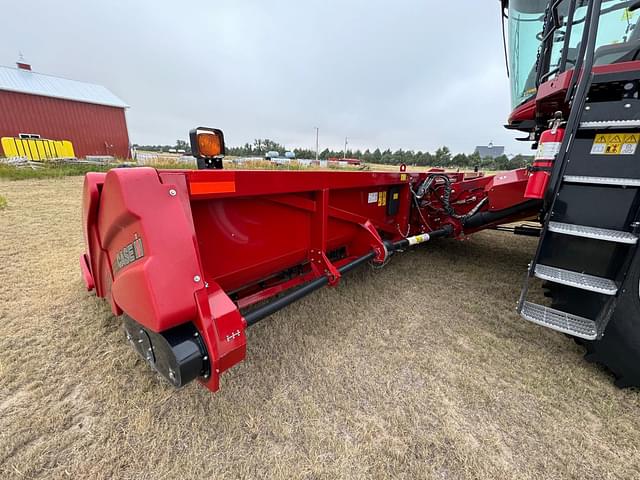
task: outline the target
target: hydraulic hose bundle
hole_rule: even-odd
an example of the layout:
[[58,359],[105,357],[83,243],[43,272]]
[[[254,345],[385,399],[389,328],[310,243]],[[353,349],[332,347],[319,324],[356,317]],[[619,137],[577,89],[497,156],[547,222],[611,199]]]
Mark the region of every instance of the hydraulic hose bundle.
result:
[[451,180],[448,175],[440,173],[436,173],[428,176],[425,180],[419,187],[417,192],[412,192],[416,201],[416,206],[419,208],[418,200],[421,200],[427,193],[431,192],[437,196],[434,183],[438,178],[444,181],[442,196],[438,197],[444,208],[434,210],[444,213],[450,217],[463,221],[467,218],[473,215],[487,202],[488,198],[486,197],[479,201],[472,210],[463,215],[457,214],[451,204],[450,199],[452,191]]

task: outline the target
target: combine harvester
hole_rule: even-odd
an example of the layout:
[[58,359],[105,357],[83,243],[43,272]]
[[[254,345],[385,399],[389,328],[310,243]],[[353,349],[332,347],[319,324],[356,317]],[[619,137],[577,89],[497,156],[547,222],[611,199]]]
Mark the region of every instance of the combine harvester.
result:
[[[127,338],[146,361],[175,387],[197,378],[212,391],[218,390],[220,374],[245,358],[246,328],[320,288],[337,285],[343,275],[365,263],[381,265],[400,251],[442,237],[459,238],[480,230],[538,217],[542,228],[515,227],[514,233],[540,235],[540,242],[529,267],[518,310],[524,319],[570,335],[587,347],[587,359],[605,364],[616,376],[618,386],[640,385],[640,256],[637,252],[640,176],[640,102],[640,25],[636,27],[639,2],[563,0],[543,1],[501,0],[502,13],[508,18],[513,109],[507,128],[523,131],[538,150],[533,167],[486,176],[438,171],[385,173],[312,171],[223,171],[224,140],[221,130],[202,128],[191,131],[191,146],[200,170],[119,169],[86,175],[83,195],[86,250],[80,261],[87,288],[108,299],[115,315],[124,315]],[[533,276],[544,280],[550,305],[532,303],[528,286]]]

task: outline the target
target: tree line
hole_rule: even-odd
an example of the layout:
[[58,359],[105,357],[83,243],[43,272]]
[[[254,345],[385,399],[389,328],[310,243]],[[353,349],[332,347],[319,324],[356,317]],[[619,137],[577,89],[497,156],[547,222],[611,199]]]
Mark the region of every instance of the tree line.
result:
[[[390,149],[382,150],[378,148],[374,150],[346,150],[346,158],[359,158],[362,162],[371,163],[397,165],[401,164],[432,167],[465,168],[476,168],[487,170],[505,170],[524,167],[531,164],[534,156],[524,155],[517,155],[510,159],[505,154],[494,158],[489,157],[481,158],[478,153],[469,154],[459,153],[454,155],[448,147],[444,146],[439,148],[434,152],[427,152],[399,149],[394,152]],[[282,154],[286,151],[293,151],[298,159],[315,159],[315,150],[300,148],[288,149],[284,146],[270,139],[256,139],[251,143],[247,143],[238,147],[226,147],[227,155],[246,157],[261,157],[270,151],[276,151]],[[182,149],[190,153],[189,143],[179,139],[175,145],[133,145],[141,150],[160,151],[167,151],[171,149]],[[337,151],[324,148],[319,154],[319,158],[323,160],[330,158],[342,158],[345,153],[341,150]]]

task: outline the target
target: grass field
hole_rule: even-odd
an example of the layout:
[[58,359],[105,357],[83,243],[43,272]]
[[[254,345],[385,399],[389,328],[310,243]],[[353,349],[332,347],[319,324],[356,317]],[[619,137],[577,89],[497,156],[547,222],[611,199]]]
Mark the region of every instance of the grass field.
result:
[[[61,178],[71,176],[83,176],[86,172],[97,171],[107,171],[116,165],[125,166],[124,161],[120,163],[113,163],[109,165],[73,164],[59,164],[42,162],[38,168],[18,167],[0,163],[0,180],[17,180],[40,179]],[[320,167],[303,165],[295,161],[287,164],[281,164],[264,160],[255,160],[236,163],[231,160],[225,160],[224,169],[243,170],[251,169],[268,170],[320,170]],[[196,164],[172,160],[163,159],[153,162],[148,162],[140,166],[147,166],[159,169],[196,169]],[[373,165],[369,167],[378,170],[386,170],[399,171],[399,166]],[[356,167],[342,166],[330,166],[329,170],[339,170],[343,171],[360,170]],[[127,166],[135,166],[135,163],[129,162]]]
[[77,261],[83,247],[80,220],[81,177],[0,182],[0,193],[8,202],[0,212],[0,479],[26,478],[159,479],[213,478],[325,479],[344,478],[525,479],[587,479],[640,478],[640,392],[616,390],[608,373],[582,360],[581,349],[566,337],[520,320],[514,311],[522,277],[536,240],[495,232],[481,233],[464,242],[440,241],[396,257],[382,270],[361,269],[347,276],[338,288],[321,290],[248,330],[248,359],[223,376],[221,391],[213,395],[196,383],[176,391],[156,378],[125,342],[120,320],[112,316],[106,303],[83,290]]

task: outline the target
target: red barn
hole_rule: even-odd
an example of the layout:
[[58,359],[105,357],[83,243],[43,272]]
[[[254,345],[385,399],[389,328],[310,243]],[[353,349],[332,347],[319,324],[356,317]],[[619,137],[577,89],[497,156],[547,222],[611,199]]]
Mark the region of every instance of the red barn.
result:
[[43,74],[31,71],[30,65],[19,62],[16,68],[0,66],[0,137],[16,137],[29,135],[54,140],[68,140],[72,142],[76,157],[81,158],[94,155],[127,158],[129,154],[129,140],[125,115],[127,104],[103,86]]

